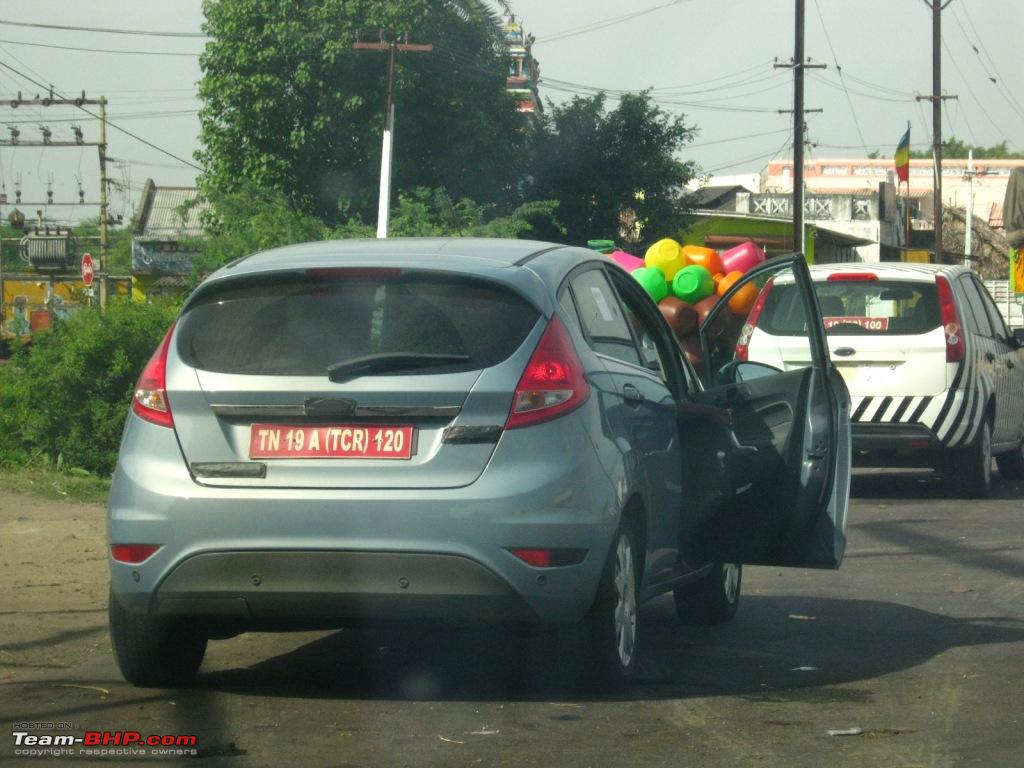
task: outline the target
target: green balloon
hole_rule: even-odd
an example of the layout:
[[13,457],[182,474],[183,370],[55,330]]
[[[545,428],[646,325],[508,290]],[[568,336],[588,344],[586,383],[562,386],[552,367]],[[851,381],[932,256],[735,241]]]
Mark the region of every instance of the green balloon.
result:
[[668,295],[669,288],[663,272],[655,267],[641,267],[630,273],[640,284],[656,303]]
[[714,279],[707,269],[698,265],[691,265],[682,269],[676,274],[672,284],[672,291],[675,296],[691,305],[715,293]]

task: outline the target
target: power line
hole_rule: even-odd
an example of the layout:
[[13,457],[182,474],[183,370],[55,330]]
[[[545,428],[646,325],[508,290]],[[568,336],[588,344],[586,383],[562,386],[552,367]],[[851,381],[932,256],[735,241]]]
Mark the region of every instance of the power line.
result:
[[0,25],[68,31],[114,34],[184,38],[198,38],[205,39],[209,37],[203,33],[185,32],[176,32],[145,30],[139,30],[70,26],[30,22],[22,22],[0,19]]
[[[126,129],[108,121],[105,121],[109,126],[159,152],[201,172],[204,170],[201,167],[170,152]],[[4,62],[0,61],[0,65],[41,88],[47,89],[49,87],[27,76]],[[78,106],[82,111],[95,118],[100,119],[98,115],[87,109],[83,106]],[[62,98],[68,98],[55,89],[54,92]]]
[[686,2],[692,2],[692,0],[674,0],[670,2],[613,17],[606,18],[568,29],[537,39],[536,44],[551,42],[561,40],[599,30],[611,26],[630,21],[666,8],[682,4]]
[[1011,143],[999,125],[985,108],[981,101],[977,97],[972,88],[969,87],[968,80],[943,38],[942,45],[946,53],[954,67],[960,75],[965,85],[968,85],[967,91],[979,109],[996,131],[1008,144]]
[[[974,33],[974,37],[989,62],[997,80],[997,87],[1009,103],[1017,110],[1018,115],[1022,115],[1022,107],[1020,103],[1009,89],[1004,78],[996,65],[976,28],[970,15],[965,13],[969,25]],[[981,53],[971,40],[961,22],[955,5],[953,11],[954,18],[957,22],[966,39],[978,57],[980,62],[982,57]]]
[[859,121],[843,76],[842,68],[839,63],[835,49],[832,43],[831,38],[820,7],[818,0],[814,0],[814,5],[826,39],[829,48],[832,54],[835,68],[840,80],[858,135],[861,140],[865,154],[869,152],[860,126]]
[[106,49],[82,47],[9,40],[0,40],[0,43],[16,45],[83,52],[113,54],[143,55],[156,56],[170,56],[198,58],[201,54],[197,52],[179,52],[144,50]]

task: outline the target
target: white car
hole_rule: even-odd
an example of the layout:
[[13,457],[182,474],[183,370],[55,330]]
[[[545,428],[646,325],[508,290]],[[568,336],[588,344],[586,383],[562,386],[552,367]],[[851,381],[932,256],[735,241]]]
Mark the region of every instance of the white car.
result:
[[[831,357],[850,389],[854,464],[873,466],[932,466],[949,474],[967,497],[984,497],[990,489],[992,456],[1005,479],[1024,479],[1024,332],[1011,333],[983,283],[968,269],[958,266],[891,263],[870,264],[815,266],[810,270],[823,316]],[[795,283],[780,279],[767,283],[741,334],[739,352],[749,360],[783,370],[805,365],[805,325]]]

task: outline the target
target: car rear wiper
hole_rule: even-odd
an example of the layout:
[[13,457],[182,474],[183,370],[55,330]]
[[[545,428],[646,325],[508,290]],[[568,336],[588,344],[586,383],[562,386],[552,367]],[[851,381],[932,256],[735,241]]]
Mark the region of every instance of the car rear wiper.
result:
[[423,369],[468,362],[470,358],[467,354],[393,353],[379,353],[354,358],[329,365],[326,371],[330,380],[336,383],[363,375],[383,373],[402,370]]

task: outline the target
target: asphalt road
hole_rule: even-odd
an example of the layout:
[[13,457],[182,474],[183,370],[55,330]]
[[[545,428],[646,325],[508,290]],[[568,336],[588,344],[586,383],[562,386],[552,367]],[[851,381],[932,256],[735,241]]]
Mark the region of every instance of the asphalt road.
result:
[[[464,634],[419,628],[291,635],[255,634],[213,643],[195,686],[175,691],[134,689],[121,681],[109,653],[99,589],[90,589],[75,629],[40,628],[35,639],[13,641],[0,631],[0,763],[38,765],[40,760],[15,755],[11,734],[14,723],[66,723],[77,736],[88,730],[127,730],[150,734],[196,734],[205,765],[250,766],[738,766],[1015,766],[1024,759],[1024,486],[999,481],[993,499],[982,503],[951,500],[942,484],[911,473],[875,473],[855,479],[847,558],[838,573],[747,568],[739,614],[732,624],[711,629],[680,626],[667,598],[644,609],[641,681],[611,695],[577,686],[566,660],[550,662],[542,644],[513,640],[503,631]],[[31,592],[34,611],[47,600],[32,575],[7,594],[0,616],[15,625],[26,609],[17,596]],[[42,577],[54,595],[65,588],[52,572]],[[91,550],[102,523],[81,539]],[[123,764],[132,758],[116,754],[106,764]],[[147,756],[138,762],[173,760]]]

